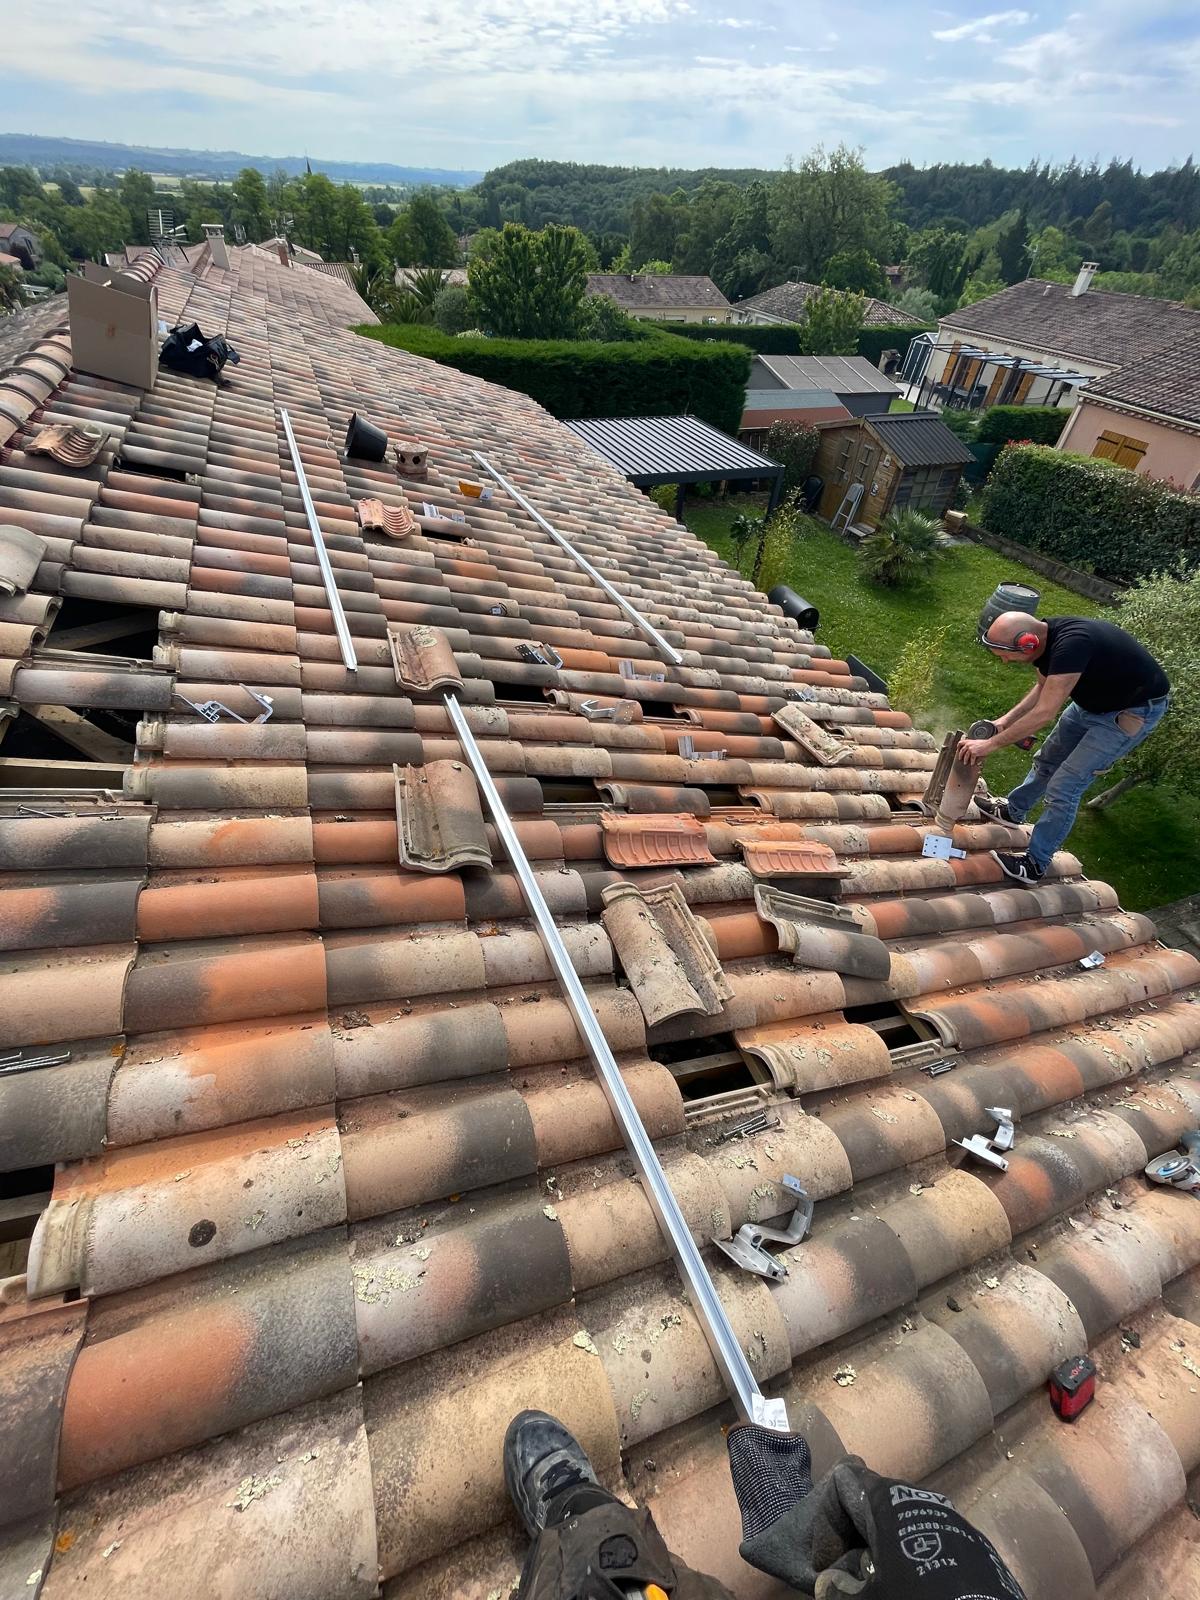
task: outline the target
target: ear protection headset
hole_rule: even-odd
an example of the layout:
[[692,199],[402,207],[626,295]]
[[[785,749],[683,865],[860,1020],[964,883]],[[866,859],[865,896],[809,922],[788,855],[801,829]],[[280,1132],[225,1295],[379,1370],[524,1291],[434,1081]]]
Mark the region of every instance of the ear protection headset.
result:
[[988,638],[988,629],[980,627],[977,641],[991,649],[1007,653],[1023,655],[1030,655],[1039,648],[1040,641],[1037,635],[1029,630],[1018,634],[1011,643],[1003,644]]

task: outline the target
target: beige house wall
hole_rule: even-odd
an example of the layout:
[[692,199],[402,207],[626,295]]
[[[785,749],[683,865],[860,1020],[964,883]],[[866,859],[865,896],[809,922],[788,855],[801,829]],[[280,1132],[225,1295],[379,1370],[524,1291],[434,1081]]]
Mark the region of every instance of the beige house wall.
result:
[[672,307],[660,310],[642,309],[629,309],[629,314],[636,317],[667,322],[696,322],[727,323],[730,319],[729,311],[709,306],[699,307]]
[[1153,477],[1171,481],[1185,489],[1200,488],[1200,430],[1160,422],[1136,413],[1084,399],[1080,401],[1059,441],[1059,448],[1083,455],[1092,455],[1100,435],[1106,432],[1123,435],[1145,443],[1146,450],[1136,469]]

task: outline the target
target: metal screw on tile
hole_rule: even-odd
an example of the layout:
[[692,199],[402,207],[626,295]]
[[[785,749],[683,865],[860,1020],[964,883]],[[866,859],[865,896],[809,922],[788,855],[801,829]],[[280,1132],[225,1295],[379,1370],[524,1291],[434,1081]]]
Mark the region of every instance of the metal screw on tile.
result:
[[0,1074],[13,1074],[62,1064],[71,1060],[71,1050],[65,1049],[56,1052],[39,1054],[35,1052],[29,1055],[20,1050],[0,1056]]

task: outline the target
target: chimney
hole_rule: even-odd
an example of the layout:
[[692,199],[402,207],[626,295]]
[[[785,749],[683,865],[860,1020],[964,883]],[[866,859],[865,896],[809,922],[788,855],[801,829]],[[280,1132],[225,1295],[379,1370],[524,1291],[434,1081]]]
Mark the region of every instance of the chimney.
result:
[[286,238],[281,238],[277,246],[277,250],[280,261],[285,267],[290,267],[291,263],[290,258],[290,248]]
[[231,264],[224,236],[223,224],[206,223],[202,225],[206,241],[209,245],[212,263],[219,268],[227,270]]
[[628,280],[631,284],[638,282],[638,274],[632,271],[628,276]]
[[1070,292],[1072,297],[1079,297],[1086,293],[1098,268],[1098,263],[1085,261],[1081,265],[1075,282]]

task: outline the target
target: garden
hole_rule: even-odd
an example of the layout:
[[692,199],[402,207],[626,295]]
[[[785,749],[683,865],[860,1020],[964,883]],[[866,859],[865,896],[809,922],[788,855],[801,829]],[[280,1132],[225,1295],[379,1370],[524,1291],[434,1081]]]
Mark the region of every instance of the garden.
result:
[[[761,495],[689,500],[684,513],[688,527],[733,565],[738,565],[750,577],[758,560],[760,588],[783,581],[819,609],[821,620],[816,637],[841,658],[852,652],[887,680],[892,699],[935,735],[1005,711],[1029,687],[1029,675],[998,661],[975,642],[979,612],[999,581],[1017,580],[1041,591],[1040,615],[1100,615],[1102,608],[983,546],[969,542],[943,547],[897,585],[870,578],[862,551],[847,544],[821,521],[791,511],[761,547],[745,527],[762,516],[765,502]],[[1115,886],[1126,910],[1145,910],[1200,890],[1200,797],[1181,769],[1165,781],[1140,783],[1103,810],[1082,809],[1068,847],[1083,861],[1086,872]],[[992,792],[1006,793],[1026,771],[1028,756],[1006,749],[990,760],[985,773]],[[1134,590],[1130,630],[1149,641],[1156,613],[1153,594],[1144,602]],[[1200,578],[1187,586],[1189,604],[1200,610]],[[1169,724],[1156,735],[1165,751]],[[1191,707],[1171,711],[1183,720]]]

